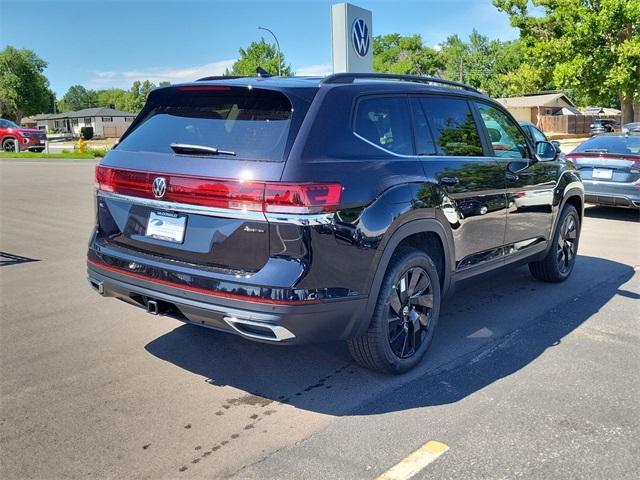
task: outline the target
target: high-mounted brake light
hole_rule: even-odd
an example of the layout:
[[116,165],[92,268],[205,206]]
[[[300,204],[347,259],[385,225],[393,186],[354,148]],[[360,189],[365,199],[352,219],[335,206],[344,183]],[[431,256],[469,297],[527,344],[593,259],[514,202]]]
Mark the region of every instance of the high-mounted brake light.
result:
[[[154,199],[171,202],[227,209],[273,213],[307,214],[335,212],[340,203],[342,187],[339,183],[290,184],[193,177],[189,176],[118,169],[99,165],[96,168],[96,188],[102,191],[137,197]],[[162,196],[155,195],[152,187],[154,180],[159,177],[163,178],[166,187]]]
[[230,91],[231,87],[227,86],[205,85],[197,85],[195,86],[185,86],[177,87],[178,90],[183,91]]

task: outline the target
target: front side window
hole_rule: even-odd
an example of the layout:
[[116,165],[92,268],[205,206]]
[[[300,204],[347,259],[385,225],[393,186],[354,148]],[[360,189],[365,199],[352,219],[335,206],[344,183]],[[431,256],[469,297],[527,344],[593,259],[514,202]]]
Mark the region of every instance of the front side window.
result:
[[360,101],[357,107],[354,130],[357,135],[378,147],[400,155],[413,155],[412,133],[406,98],[402,97],[370,97]]
[[455,98],[424,97],[420,100],[431,130],[439,155],[450,156],[483,156],[483,149],[479,133],[471,110],[466,100]]
[[496,157],[505,158],[513,158],[520,159],[529,157],[526,139],[516,123],[512,120],[503,112],[495,108],[479,102],[478,109],[485,126]]
[[534,142],[536,142],[547,141],[547,139],[543,133],[541,131],[534,127],[529,127],[533,137]]

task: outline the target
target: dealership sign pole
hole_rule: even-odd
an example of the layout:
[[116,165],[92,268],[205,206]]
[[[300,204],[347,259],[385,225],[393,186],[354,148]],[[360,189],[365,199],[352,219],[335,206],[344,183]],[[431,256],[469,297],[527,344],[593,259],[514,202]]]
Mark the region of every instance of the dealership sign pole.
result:
[[373,47],[372,24],[372,12],[348,3],[332,4],[331,11],[333,73],[348,72],[364,73],[373,71]]

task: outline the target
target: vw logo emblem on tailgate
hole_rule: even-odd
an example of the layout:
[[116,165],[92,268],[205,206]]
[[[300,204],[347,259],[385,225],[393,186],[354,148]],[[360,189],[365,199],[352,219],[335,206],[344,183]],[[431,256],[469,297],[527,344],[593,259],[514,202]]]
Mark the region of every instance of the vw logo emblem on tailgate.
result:
[[370,43],[369,29],[365,21],[361,18],[357,18],[354,22],[352,28],[352,42],[354,49],[358,56],[365,57],[369,51]]
[[165,195],[167,186],[166,183],[166,179],[162,177],[156,177],[153,182],[152,187],[152,191],[155,197],[157,198],[161,198]]

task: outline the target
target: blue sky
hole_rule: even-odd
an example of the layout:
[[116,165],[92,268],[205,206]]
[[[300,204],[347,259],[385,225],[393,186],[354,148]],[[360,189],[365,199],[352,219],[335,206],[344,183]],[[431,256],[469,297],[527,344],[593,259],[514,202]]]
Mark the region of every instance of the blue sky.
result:
[[[298,74],[327,74],[331,67],[330,24],[330,4],[339,2],[324,0],[273,1],[155,0],[130,1],[110,0],[0,0],[0,48],[10,45],[32,49],[49,64],[46,74],[59,99],[71,85],[80,84],[88,88],[129,87],[134,80],[169,81],[173,83],[194,80],[200,76],[219,74],[237,58],[239,48],[266,34],[255,29],[259,25],[267,26],[277,34],[287,60]],[[518,32],[510,27],[507,16],[493,7],[490,0],[354,1],[355,4],[373,11],[373,34],[377,35],[396,32],[403,34],[420,34],[427,45],[434,46],[455,32],[466,37],[474,28],[491,38],[506,40],[517,38]]]

